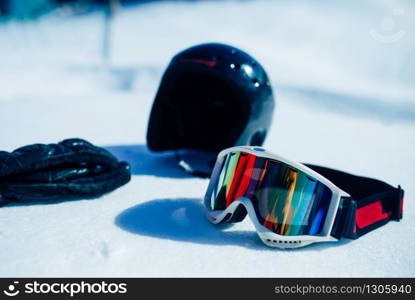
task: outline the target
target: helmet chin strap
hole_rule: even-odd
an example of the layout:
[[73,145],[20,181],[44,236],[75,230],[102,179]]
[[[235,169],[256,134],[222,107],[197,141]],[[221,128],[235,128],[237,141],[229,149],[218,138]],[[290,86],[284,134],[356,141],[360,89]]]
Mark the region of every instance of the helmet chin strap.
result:
[[210,178],[211,174],[210,172],[205,172],[196,170],[191,167],[188,163],[183,160],[178,151],[179,150],[174,150],[174,153],[179,167],[180,167],[188,173],[194,176],[196,176],[202,178]]

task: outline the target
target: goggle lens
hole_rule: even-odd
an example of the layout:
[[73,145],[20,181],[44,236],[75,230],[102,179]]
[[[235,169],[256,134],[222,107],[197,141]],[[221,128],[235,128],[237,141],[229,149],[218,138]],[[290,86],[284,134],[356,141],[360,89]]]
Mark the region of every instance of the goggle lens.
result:
[[278,234],[287,236],[308,235],[324,235],[323,230],[332,197],[332,191],[325,185],[318,180],[288,164],[277,160],[255,156],[249,153],[236,151],[218,159],[215,171],[211,179],[213,187],[210,197],[210,210],[224,210],[234,201],[241,197],[250,198],[259,221],[263,226]]

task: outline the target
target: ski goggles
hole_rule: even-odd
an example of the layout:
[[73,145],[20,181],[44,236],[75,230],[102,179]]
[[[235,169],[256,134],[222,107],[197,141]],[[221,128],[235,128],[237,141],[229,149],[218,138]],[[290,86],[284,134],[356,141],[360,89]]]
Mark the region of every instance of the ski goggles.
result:
[[400,220],[402,216],[404,190],[378,180],[354,175],[328,168],[293,162],[258,147],[233,147],[220,152],[213,170],[204,200],[204,204],[209,220],[215,224],[240,222],[248,214],[253,223],[260,238],[267,246],[283,248],[297,248],[317,242],[337,241],[341,238],[355,239],[385,224],[390,220]]

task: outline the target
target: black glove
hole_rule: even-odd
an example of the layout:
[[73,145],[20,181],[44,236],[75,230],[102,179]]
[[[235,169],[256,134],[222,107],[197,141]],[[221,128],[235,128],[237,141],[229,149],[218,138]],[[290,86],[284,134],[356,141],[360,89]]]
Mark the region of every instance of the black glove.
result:
[[131,176],[129,163],[120,162],[110,153],[105,149],[97,147],[82,139],[75,138],[65,140],[57,144],[35,144],[22,147],[11,152],[0,151],[0,204],[15,201],[19,202],[48,201],[55,201],[85,198],[93,198],[116,189],[129,181]]

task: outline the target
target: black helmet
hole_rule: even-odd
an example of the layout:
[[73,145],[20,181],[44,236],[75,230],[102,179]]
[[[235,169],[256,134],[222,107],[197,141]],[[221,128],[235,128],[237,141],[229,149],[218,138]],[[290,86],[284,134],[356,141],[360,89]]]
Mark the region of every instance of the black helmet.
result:
[[179,149],[193,149],[216,153],[225,148],[237,145],[262,145],[271,124],[274,106],[274,100],[271,86],[265,71],[259,63],[246,53],[234,47],[222,44],[211,43],[194,46],[179,53],[173,58],[163,76],[153,105],[148,126],[147,137],[148,147],[154,151],[159,151]]

